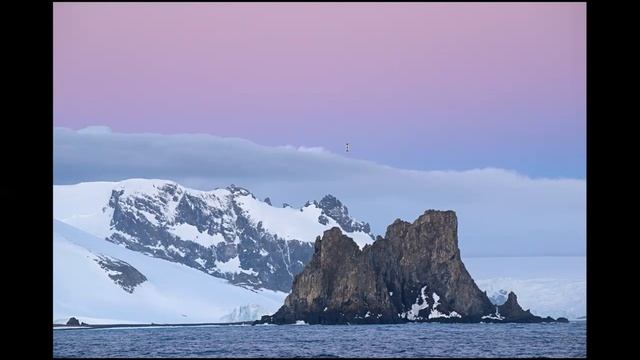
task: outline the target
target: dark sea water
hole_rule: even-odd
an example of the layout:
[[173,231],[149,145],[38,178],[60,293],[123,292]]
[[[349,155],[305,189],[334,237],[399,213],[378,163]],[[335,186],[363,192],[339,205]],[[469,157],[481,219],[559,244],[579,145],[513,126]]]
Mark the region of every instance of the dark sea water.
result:
[[432,323],[389,325],[329,326],[316,325],[312,326],[223,326],[177,327],[54,330],[54,357],[586,357],[586,321],[577,321],[563,324],[446,324]]

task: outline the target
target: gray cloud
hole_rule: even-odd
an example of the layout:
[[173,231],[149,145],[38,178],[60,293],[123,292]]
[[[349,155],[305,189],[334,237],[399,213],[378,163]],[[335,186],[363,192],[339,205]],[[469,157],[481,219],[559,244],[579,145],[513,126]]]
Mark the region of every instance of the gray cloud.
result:
[[86,181],[115,181],[133,177],[170,179],[189,187],[206,190],[233,184],[246,187],[259,197],[269,196],[275,204],[285,202],[296,206],[331,192],[346,204],[353,216],[371,223],[374,231],[383,234],[387,225],[397,218],[411,221],[428,208],[456,210],[459,220],[459,241],[464,256],[551,255],[584,255],[586,230],[586,181],[578,179],[533,179],[511,171],[490,168],[464,171],[419,171],[398,169],[370,162],[343,157],[320,148],[268,147],[237,138],[223,138],[201,134],[182,134],[174,135],[113,133],[103,126],[78,131],[62,128],[54,128],[54,184],[71,184]]

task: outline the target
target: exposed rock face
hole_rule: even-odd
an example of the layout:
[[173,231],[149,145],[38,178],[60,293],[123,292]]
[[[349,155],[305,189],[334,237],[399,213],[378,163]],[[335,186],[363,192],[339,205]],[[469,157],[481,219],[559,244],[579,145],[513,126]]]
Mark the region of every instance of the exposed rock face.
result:
[[[173,182],[160,180],[136,181],[130,180],[116,185],[103,209],[104,216],[109,220],[109,231],[106,240],[152,256],[183,264],[214,276],[224,278],[237,285],[257,289],[261,288],[289,292],[294,276],[302,270],[313,254],[313,239],[326,229],[337,225],[350,234],[357,233],[372,240],[369,224],[357,221],[349,217],[347,208],[333,196],[328,195],[320,202],[325,207],[320,207],[316,201],[309,202],[297,212],[275,211],[269,198],[261,202],[248,190],[234,185],[211,191],[199,191],[186,188]],[[269,227],[269,222],[296,223],[295,229],[308,228],[312,230],[289,234]]]
[[516,320],[523,320],[532,319],[534,316],[527,310],[525,312],[517,302],[517,297],[514,292],[509,292],[507,300],[503,305],[499,306],[500,314],[505,317]]
[[287,297],[283,306],[273,316],[265,316],[258,322],[282,324],[302,320],[310,324],[389,323],[412,321],[475,322],[519,322],[552,321],[535,316],[521,309],[516,300],[515,294],[511,293],[504,304],[496,307],[474,282],[461,260],[457,236],[457,220],[455,212],[428,210],[413,223],[397,220],[389,226],[384,238],[378,237],[376,241],[360,250],[353,240],[336,228],[325,231],[323,237],[316,239],[313,257],[302,272],[295,277],[292,294]]
[[550,317],[543,318],[532,314],[529,310],[523,310],[517,301],[517,297],[515,293],[509,291],[506,301],[501,305],[497,307],[496,314],[500,314],[496,320],[493,316],[484,317],[491,320],[491,322],[509,322],[528,323],[551,322],[569,322],[566,318],[561,317],[556,320]]
[[66,324],[66,325],[71,326],[80,326],[80,323],[78,319],[74,317],[70,317]]
[[129,293],[133,293],[134,289],[139,285],[148,280],[147,278],[135,268],[126,262],[117,259],[102,255],[98,255],[96,259],[94,259],[107,273],[110,278],[125,291]]
[[335,197],[329,194],[323,197],[319,203],[314,202],[318,208],[322,209],[322,213],[318,220],[324,224],[328,223],[327,217],[334,219],[344,231],[349,232],[359,231],[370,234],[370,226],[368,223],[358,222],[353,219],[349,216],[348,208],[344,205]]

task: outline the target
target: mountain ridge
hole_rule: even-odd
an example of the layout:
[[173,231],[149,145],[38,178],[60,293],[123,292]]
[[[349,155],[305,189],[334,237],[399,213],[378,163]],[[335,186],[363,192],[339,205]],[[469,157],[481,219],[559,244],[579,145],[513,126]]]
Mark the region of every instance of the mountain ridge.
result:
[[100,182],[71,185],[54,185],[54,217],[109,241],[148,255],[180,263],[247,288],[289,291],[294,277],[313,254],[313,239],[331,226],[341,226],[362,245],[373,242],[369,224],[358,221],[349,216],[347,208],[332,195],[325,195],[321,201],[309,202],[299,209],[273,207],[270,200],[261,201],[247,189],[234,185],[209,191],[190,189],[170,180],[148,179],[130,179],[117,182]]

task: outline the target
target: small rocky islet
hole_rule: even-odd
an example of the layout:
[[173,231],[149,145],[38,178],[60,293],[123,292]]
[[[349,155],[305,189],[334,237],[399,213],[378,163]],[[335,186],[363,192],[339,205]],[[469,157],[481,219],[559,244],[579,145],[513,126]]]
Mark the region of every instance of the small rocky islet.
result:
[[358,245],[336,227],[329,229],[316,239],[312,259],[294,279],[292,291],[285,300],[284,304],[274,315],[266,315],[253,324],[290,324],[303,322],[310,324],[384,324],[409,322],[516,323],[569,322],[566,318],[538,317],[519,305],[515,294],[511,291],[502,305],[494,305],[485,292],[479,289],[462,262],[458,245],[456,213],[452,211],[428,210],[411,223],[398,219],[388,227],[384,237],[378,236],[375,242],[360,249]]

